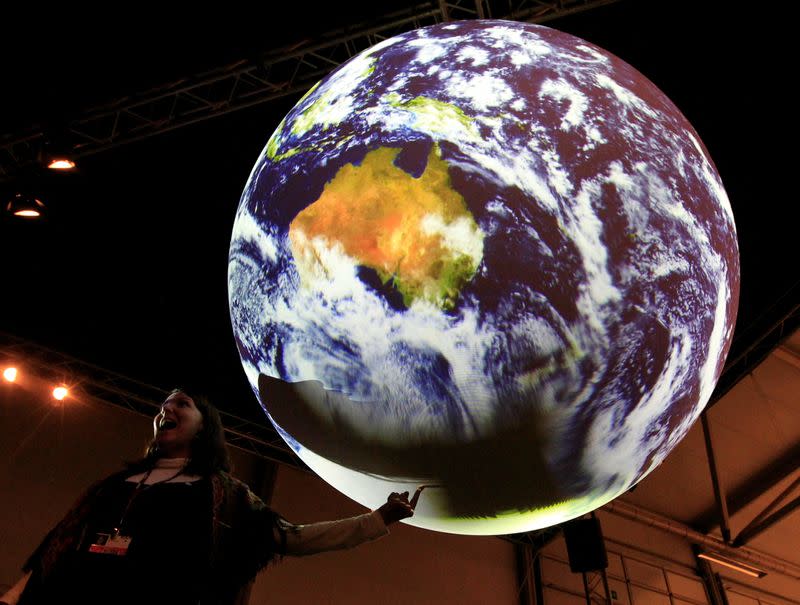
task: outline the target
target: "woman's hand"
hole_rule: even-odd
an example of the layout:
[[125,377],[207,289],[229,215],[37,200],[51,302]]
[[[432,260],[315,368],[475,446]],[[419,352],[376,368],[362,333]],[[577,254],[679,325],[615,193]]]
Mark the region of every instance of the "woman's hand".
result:
[[387,526],[402,519],[413,516],[415,507],[422,491],[427,486],[419,486],[411,500],[409,502],[409,492],[398,493],[394,492],[389,495],[386,503],[381,506],[378,510],[384,522]]

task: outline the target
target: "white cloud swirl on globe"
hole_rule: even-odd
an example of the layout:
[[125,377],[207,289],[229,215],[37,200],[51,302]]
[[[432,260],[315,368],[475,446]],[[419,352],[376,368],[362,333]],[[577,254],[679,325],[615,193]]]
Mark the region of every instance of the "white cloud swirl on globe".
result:
[[[228,279],[232,322],[246,375],[257,394],[260,375],[292,383],[318,380],[329,394],[311,406],[322,419],[346,428],[354,443],[372,444],[375,460],[341,457],[343,450],[313,450],[286,431],[267,401],[261,401],[277,429],[306,463],[340,490],[367,506],[377,506],[388,490],[443,478],[411,461],[405,470],[379,476],[394,452],[417,443],[421,452],[446,452],[454,444],[486,443],[488,461],[516,436],[515,413],[538,424],[530,446],[496,472],[508,481],[529,466],[543,476],[542,499],[530,502],[512,489],[472,514],[455,489],[427,494],[411,524],[458,533],[505,533],[543,527],[581,514],[611,500],[655,468],[686,433],[711,394],[730,343],[738,297],[738,257],[732,211],[720,179],[691,126],[662,93],[627,64],[584,41],[535,25],[499,22],[470,22],[417,30],[380,43],[341,67],[309,92],[278,127],[253,168],[241,200],[232,236]],[[425,296],[394,301],[361,274],[365,263],[331,232],[311,237],[295,228],[290,244],[289,223],[336,179],[344,165],[359,166],[370,150],[399,149],[412,164],[428,152],[447,164],[450,185],[463,195],[470,219],[428,213],[419,220],[420,235],[435,239],[454,258],[460,253],[478,268],[448,313]],[[491,476],[476,468],[474,481],[491,482]],[[453,482],[473,480],[454,474]]]

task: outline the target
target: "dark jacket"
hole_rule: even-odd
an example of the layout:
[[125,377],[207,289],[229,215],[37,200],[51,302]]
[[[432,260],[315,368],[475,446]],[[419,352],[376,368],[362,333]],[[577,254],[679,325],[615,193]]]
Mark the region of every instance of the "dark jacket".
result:
[[[224,472],[217,472],[209,477],[211,486],[209,524],[208,573],[201,603],[205,605],[223,605],[246,604],[256,573],[285,552],[285,532],[291,525],[270,509],[244,483]],[[130,475],[130,471],[122,471],[104,479],[91,486],[62,519],[48,534],[24,566],[24,571],[31,571],[32,575],[19,601],[19,605],[37,604],[37,594],[66,553],[75,551],[83,543],[90,514],[102,490],[112,482],[121,480]]]

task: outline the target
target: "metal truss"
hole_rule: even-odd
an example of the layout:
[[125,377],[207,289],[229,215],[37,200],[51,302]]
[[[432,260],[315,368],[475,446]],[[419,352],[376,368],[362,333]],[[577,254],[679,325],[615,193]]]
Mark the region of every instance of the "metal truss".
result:
[[778,510],[779,505],[800,483],[799,477],[790,488],[758,515],[732,541],[730,523],[730,515],[739,511],[796,471],[800,442],[729,493],[723,484],[719,472],[713,445],[712,432],[707,413],[709,409],[725,395],[741,380],[752,373],[772,351],[778,351],[788,361],[800,367],[800,363],[790,354],[777,347],[800,327],[800,281],[781,296],[761,315],[744,328],[732,344],[725,366],[709,402],[701,415],[701,419],[710,474],[715,500],[714,509],[706,511],[690,522],[690,526],[708,534],[714,526],[719,526],[724,542],[738,548],[782,519],[800,506],[800,496]]
[[707,409],[716,403],[742,379],[753,371],[763,360],[800,327],[800,282],[797,282],[780,296],[762,315],[752,321],[739,332],[732,344],[723,370],[708,405]]
[[[798,471],[798,460],[800,460],[800,441],[788,448],[764,467],[725,494],[729,514],[733,515],[741,511],[766,492],[782,482],[796,475]],[[704,533],[708,533],[721,522],[716,508],[712,508],[703,512],[689,522],[690,526]]]
[[515,534],[510,534],[503,536],[504,539],[518,546],[530,548],[534,555],[558,536],[561,531],[560,525],[557,525],[527,532]]
[[613,3],[619,0],[465,0],[438,0],[438,5],[444,20],[483,19],[503,19],[536,22],[540,23],[604,5]]
[[798,477],[785,489],[739,533],[733,541],[733,546],[738,547],[742,546],[771,527],[776,523],[800,507],[800,495],[796,496],[793,500],[782,507],[778,508],[793,492],[797,493],[797,489],[800,485],[800,477]]
[[360,23],[327,34],[317,41],[305,41],[293,46],[267,51],[258,57],[237,62],[189,77],[85,111],[82,115],[68,122],[63,132],[49,134],[39,124],[22,131],[0,136],[0,181],[7,181],[26,168],[38,166],[49,137],[57,136],[61,144],[77,159],[222,115],[304,92],[341,63],[381,41],[404,32],[445,21],[480,18],[498,18],[540,22],[611,3],[618,0],[518,0],[440,0],[420,3],[407,9],[384,15],[380,20]]
[[[154,415],[168,391],[4,332],[0,332],[0,363],[14,362],[32,369],[40,378],[69,384],[76,397],[122,408],[149,417]],[[285,443],[274,429],[266,423],[255,423],[220,410],[227,442],[231,445],[261,458],[309,472],[308,468]],[[538,552],[561,533],[561,526],[553,526],[534,531],[497,537],[515,546],[521,589],[521,602],[535,602],[533,591],[537,585],[535,560]],[[779,508],[800,484],[797,479],[742,531],[731,546],[740,547],[754,537],[773,525],[800,506],[800,496]],[[666,529],[674,530],[688,539],[724,548],[731,543],[729,536],[722,542],[687,526],[677,527],[676,522],[665,519],[658,519]],[[628,504],[615,501],[605,506],[605,510],[640,520],[642,515],[654,516]],[[753,489],[758,493],[763,491],[763,480]],[[748,501],[754,496],[749,493],[743,498]],[[726,498],[723,493],[718,495],[717,500]],[[796,463],[796,454],[789,456]],[[648,516],[648,525],[653,523]]]
[[[400,33],[441,22],[481,18],[543,22],[616,2],[612,0],[434,0],[386,15],[377,21],[355,24],[343,30],[333,31],[319,39],[265,52],[258,57],[233,63],[90,109],[68,123],[65,133],[58,133],[77,159],[222,115],[302,93],[342,63],[371,46]],[[45,375],[79,378],[78,390],[87,397],[152,417],[167,391],[7,334],[0,333],[0,358],[23,359]],[[800,326],[800,307],[793,302],[798,300],[797,287],[782,300],[790,304],[774,309],[748,327],[734,345],[709,407],[715,403],[743,377],[752,371],[780,342]],[[271,426],[243,419],[221,411],[228,444],[263,458],[302,470],[309,471]],[[49,134],[38,124],[25,130],[0,136],[0,182],[9,180],[26,168],[38,165]],[[800,506],[798,497],[776,510],[797,485],[796,481],[732,541],[738,547]],[[532,569],[535,554],[562,531],[559,526],[501,537],[526,554],[521,567]],[[770,475],[770,480],[759,478],[751,488],[732,500],[748,502],[776,479]],[[702,522],[698,519],[692,526],[708,524],[714,512],[707,512]],[[626,516],[638,514],[634,506],[626,505]],[[616,515],[622,503],[608,505]],[[785,478],[783,466],[772,474]],[[797,448],[788,456],[795,461]],[[710,539],[698,534],[696,540]],[[716,499],[726,499],[723,492]]]
[[603,511],[641,524],[667,532],[698,546],[734,560],[785,576],[789,578],[800,579],[800,566],[793,562],[744,546],[738,548],[727,544],[718,538],[699,532],[687,525],[646,509],[630,504],[618,498],[602,506]]
[[[73,397],[123,408],[141,415],[153,417],[169,391],[134,379],[15,336],[0,332],[0,361],[17,363],[31,369],[38,377],[68,384]],[[262,458],[289,465],[304,471],[309,471],[306,466],[285,443],[275,430],[265,422],[261,424],[246,420],[219,409],[224,428],[226,439],[229,445],[251,453]]]
[[[68,384],[75,397],[125,409],[147,417],[153,417],[169,391],[123,375],[8,333],[0,332],[0,364],[14,362],[29,368],[40,378]],[[311,471],[286,444],[274,428],[266,423],[259,424],[219,410],[228,444],[261,458],[293,467],[306,473]],[[498,537],[535,554],[561,532],[559,525],[535,531]]]

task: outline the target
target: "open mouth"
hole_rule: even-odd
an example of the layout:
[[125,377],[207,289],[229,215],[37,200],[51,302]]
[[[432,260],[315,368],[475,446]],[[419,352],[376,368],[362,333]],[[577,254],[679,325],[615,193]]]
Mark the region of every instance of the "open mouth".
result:
[[157,428],[161,431],[166,431],[176,428],[177,424],[174,420],[162,418]]

